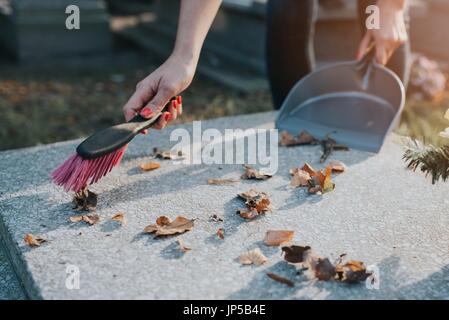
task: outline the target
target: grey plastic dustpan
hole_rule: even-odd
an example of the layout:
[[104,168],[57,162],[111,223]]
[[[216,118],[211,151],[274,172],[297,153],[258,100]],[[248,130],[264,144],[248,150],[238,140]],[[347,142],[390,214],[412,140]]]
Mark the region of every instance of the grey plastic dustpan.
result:
[[283,104],[276,120],[276,127],[281,131],[285,130],[295,135],[304,130],[308,132],[318,139],[323,139],[329,134],[339,143],[352,148],[373,152],[379,151],[388,133],[394,128],[398,121],[404,105],[405,97],[405,91],[402,83],[395,73],[373,61],[374,47],[361,61],[337,63],[320,68],[302,79],[293,87]]

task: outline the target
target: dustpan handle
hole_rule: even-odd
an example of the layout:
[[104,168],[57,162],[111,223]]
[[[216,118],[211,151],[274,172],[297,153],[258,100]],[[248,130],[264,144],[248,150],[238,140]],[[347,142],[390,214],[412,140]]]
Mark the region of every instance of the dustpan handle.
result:
[[360,75],[365,75],[367,72],[370,65],[374,64],[375,60],[376,48],[375,44],[372,44],[370,48],[362,58],[363,59],[358,60],[356,65],[358,70],[360,70]]

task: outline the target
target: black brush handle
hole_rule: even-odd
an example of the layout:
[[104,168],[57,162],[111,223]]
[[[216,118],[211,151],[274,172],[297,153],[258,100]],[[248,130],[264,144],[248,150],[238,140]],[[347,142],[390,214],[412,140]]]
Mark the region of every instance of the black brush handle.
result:
[[[162,114],[162,112],[159,112],[149,119],[144,118],[138,114],[128,122],[116,125],[99,131],[90,136],[79,145],[76,150],[81,157],[85,159],[93,159],[101,157],[116,151],[128,144],[134,137],[142,131],[149,128],[156,123]],[[178,97],[173,97],[170,102]]]

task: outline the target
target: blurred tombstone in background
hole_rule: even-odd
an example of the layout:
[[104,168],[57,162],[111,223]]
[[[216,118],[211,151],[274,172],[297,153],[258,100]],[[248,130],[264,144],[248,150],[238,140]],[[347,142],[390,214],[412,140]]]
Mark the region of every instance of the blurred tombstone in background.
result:
[[[14,57],[22,62],[29,62],[37,59],[59,57],[69,57],[74,55],[109,52],[111,48],[111,35],[109,25],[109,17],[104,1],[98,0],[0,0],[8,9],[2,12],[0,18],[0,42],[9,55]],[[75,5],[79,7],[80,13],[80,29],[68,30],[66,26],[66,20],[69,15],[65,13],[68,5]]]

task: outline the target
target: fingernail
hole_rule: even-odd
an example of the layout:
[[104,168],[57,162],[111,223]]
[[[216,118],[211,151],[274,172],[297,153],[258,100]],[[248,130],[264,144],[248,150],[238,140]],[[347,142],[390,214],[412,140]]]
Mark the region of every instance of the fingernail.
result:
[[172,102],[172,106],[174,109],[178,109],[177,108],[178,104],[177,106],[177,102],[178,101],[174,100]]
[[176,100],[178,105],[181,105],[182,103],[182,96],[178,96]]
[[172,117],[170,113],[166,113],[164,117],[165,121],[169,121],[173,118]]
[[148,107],[146,107],[142,109],[140,113],[141,116],[144,117],[148,117],[154,112]]

